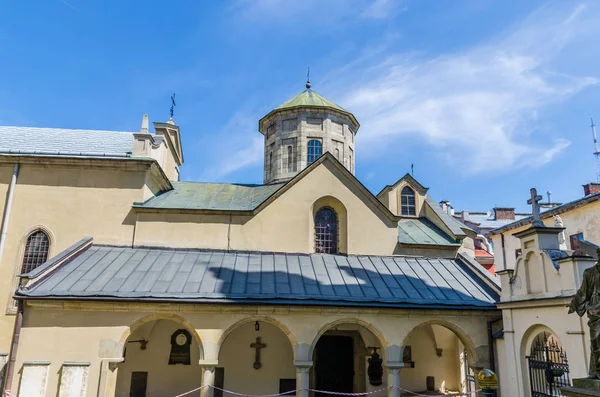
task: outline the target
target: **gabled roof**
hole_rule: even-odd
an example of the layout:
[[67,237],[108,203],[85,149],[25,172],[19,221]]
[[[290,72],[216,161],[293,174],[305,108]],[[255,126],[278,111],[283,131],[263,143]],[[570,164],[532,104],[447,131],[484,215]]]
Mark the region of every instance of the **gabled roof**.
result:
[[398,239],[399,243],[407,245],[428,245],[459,246],[461,245],[459,241],[453,239],[441,230],[426,218],[407,218],[399,220],[398,224]]
[[407,173],[399,179],[392,185],[386,185],[375,197],[380,197],[384,193],[395,188],[401,183],[405,181],[419,192],[419,194],[424,195],[427,193],[428,189],[418,182],[413,176]]
[[482,229],[489,229],[501,227],[508,224],[531,216],[531,214],[515,213],[515,220],[495,219],[493,213],[489,213],[469,212],[468,218],[462,221],[460,217],[460,213],[453,215],[454,219],[462,223],[471,223],[476,225]]
[[0,153],[75,156],[91,156],[124,157],[131,156],[134,144],[134,132],[129,132],[51,128],[4,126],[0,126]]
[[156,196],[143,203],[134,203],[135,208],[176,209],[213,210],[226,211],[253,211],[271,195],[283,186],[283,184],[259,185],[192,182],[172,182],[174,189]]
[[278,106],[265,116],[259,120],[259,130],[261,130],[262,122],[273,114],[285,110],[291,110],[301,108],[317,108],[333,110],[346,115],[351,119],[354,124],[355,132],[360,128],[360,124],[353,114],[340,106],[320,95],[308,87],[307,89],[289,100]]
[[498,299],[497,291],[473,274],[469,266],[458,259],[290,254],[265,252],[233,252],[84,245],[85,250],[77,255],[59,254],[68,259],[56,267],[31,279],[29,284],[16,292],[16,299],[62,299],[87,300],[196,303],[212,302],[314,305],[429,308],[442,309],[447,308],[468,310],[477,309],[493,310]]
[[[578,208],[597,201],[600,201],[600,193],[595,193],[584,197],[561,205],[550,209],[541,213],[539,218],[545,219],[567,212],[573,209]],[[506,231],[518,228],[532,223],[534,217],[529,216],[522,219],[515,221],[503,226],[490,231],[488,235],[493,235],[500,234]]]

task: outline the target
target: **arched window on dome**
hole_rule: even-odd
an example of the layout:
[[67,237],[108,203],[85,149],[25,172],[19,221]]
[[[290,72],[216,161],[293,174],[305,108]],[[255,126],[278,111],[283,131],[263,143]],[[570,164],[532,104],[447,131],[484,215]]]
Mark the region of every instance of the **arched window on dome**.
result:
[[416,216],[416,207],[415,194],[413,190],[409,186],[405,186],[401,192],[401,214],[407,216]]
[[338,253],[338,217],[336,213],[332,208],[324,207],[317,212],[315,216],[315,252],[319,253],[336,254]]
[[293,168],[294,163],[293,162],[293,150],[292,146],[288,146],[287,149],[287,170],[288,172],[292,172],[294,171]]
[[42,264],[47,261],[50,242],[48,235],[42,230],[37,230],[31,233],[27,239],[20,273],[23,274],[31,272]]
[[319,158],[322,154],[322,145],[321,141],[316,139],[313,139],[308,141],[308,147],[307,145],[308,152],[307,163],[310,164]]

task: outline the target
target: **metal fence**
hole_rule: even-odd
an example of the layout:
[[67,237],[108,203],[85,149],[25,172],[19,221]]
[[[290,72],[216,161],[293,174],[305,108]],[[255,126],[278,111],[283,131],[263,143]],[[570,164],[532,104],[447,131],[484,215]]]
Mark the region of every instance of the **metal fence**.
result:
[[570,385],[569,368],[566,352],[558,344],[552,336],[548,337],[545,332],[543,335],[538,336],[532,345],[530,355],[526,357],[528,361],[530,381],[531,397],[549,397],[562,396],[560,388]]

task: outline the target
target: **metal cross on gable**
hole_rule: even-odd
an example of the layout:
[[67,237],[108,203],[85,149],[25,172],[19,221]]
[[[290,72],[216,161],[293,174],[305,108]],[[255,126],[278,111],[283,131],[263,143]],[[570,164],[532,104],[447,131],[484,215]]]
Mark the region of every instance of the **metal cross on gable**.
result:
[[540,214],[540,206],[539,202],[542,200],[542,196],[537,194],[537,190],[535,188],[531,188],[530,191],[531,198],[527,200],[528,204],[532,205],[533,226],[544,226],[541,221]]
[[255,361],[253,365],[254,368],[258,370],[262,367],[262,363],[260,361],[260,350],[267,347],[267,345],[261,342],[261,337],[256,337],[256,342],[251,344],[250,347],[254,349],[255,349]]

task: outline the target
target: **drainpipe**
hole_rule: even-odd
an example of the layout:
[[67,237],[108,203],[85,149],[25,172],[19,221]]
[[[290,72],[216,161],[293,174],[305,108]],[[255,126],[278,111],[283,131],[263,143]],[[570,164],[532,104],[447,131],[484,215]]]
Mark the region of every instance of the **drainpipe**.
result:
[[12,178],[9,187],[7,200],[5,210],[4,218],[2,226],[2,231],[0,237],[0,262],[1,262],[6,239],[8,226],[11,210],[14,193],[14,188],[16,184],[19,171],[20,163],[15,163]]
[[501,270],[507,270],[506,267],[506,261],[505,242],[504,235],[505,234],[501,233],[501,243],[502,249],[503,265],[503,269]]
[[5,395],[6,391],[10,391],[10,388],[12,383],[15,364],[16,362],[17,350],[23,319],[23,301],[18,299],[17,304],[17,311],[13,334],[11,350],[9,360],[7,373],[4,385],[3,395]]

